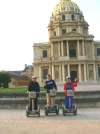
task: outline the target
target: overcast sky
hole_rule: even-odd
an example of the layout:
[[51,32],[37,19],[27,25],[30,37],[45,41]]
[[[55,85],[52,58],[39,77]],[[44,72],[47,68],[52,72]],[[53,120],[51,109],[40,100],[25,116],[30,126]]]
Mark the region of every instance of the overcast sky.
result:
[[[24,64],[32,64],[33,60],[33,48],[32,50],[33,43],[44,42],[48,41],[48,32],[47,27],[49,20],[51,14],[56,5],[60,0],[0,0],[0,70],[23,70],[24,68]],[[73,0],[80,8],[83,13],[85,17],[85,20],[89,23],[90,27],[89,32],[95,36],[95,40],[100,40],[100,0]]]

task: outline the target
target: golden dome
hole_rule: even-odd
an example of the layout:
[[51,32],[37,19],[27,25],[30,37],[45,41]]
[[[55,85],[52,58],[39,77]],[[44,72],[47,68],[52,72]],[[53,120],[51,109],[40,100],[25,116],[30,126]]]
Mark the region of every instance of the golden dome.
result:
[[59,4],[58,3],[54,9],[53,14],[53,15],[57,15],[59,13],[68,12],[72,11],[78,13],[82,12],[80,10],[80,9],[77,4],[76,4],[70,0],[61,0]]

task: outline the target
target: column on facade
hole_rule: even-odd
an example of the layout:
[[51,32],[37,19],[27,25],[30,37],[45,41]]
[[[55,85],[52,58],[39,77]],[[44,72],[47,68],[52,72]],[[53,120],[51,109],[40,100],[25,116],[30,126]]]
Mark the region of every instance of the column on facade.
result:
[[98,65],[96,63],[96,79],[98,79]]
[[83,56],[85,55],[85,45],[84,40],[82,40],[82,44]]
[[77,40],[77,46],[78,56],[80,56],[80,51],[79,40]]
[[89,80],[89,64],[87,64],[87,80]]
[[53,48],[53,41],[51,44],[51,57],[54,57]]
[[63,82],[65,82],[65,65],[62,65],[62,70]]
[[51,53],[51,49],[49,47],[49,59],[50,61]]
[[94,56],[95,55],[94,52],[94,44],[92,40],[92,55]]
[[54,65],[52,65],[52,79],[55,79],[54,74]]
[[81,26],[79,24],[79,33],[81,33]]
[[67,55],[69,58],[69,44],[67,40]]
[[60,42],[58,42],[59,52],[59,56],[61,56],[61,50],[59,49],[61,49],[60,45],[61,47]]
[[61,46],[62,56],[64,56],[64,50],[63,41],[61,41]]
[[68,76],[70,76],[70,65],[69,64],[67,65],[68,71]]
[[94,80],[96,80],[96,66],[94,62],[93,66],[94,70]]
[[86,64],[84,64],[84,81],[88,80],[87,79],[86,67]]
[[42,82],[42,69],[40,65],[39,68],[39,81]]
[[62,73],[61,69],[61,65],[59,65],[59,80],[61,83],[61,71]]
[[49,66],[49,72],[47,73],[51,74],[51,66]]
[[81,64],[79,64],[79,82],[83,81],[82,80],[81,71]]
[[56,35],[60,36],[60,27],[58,25],[58,34]]

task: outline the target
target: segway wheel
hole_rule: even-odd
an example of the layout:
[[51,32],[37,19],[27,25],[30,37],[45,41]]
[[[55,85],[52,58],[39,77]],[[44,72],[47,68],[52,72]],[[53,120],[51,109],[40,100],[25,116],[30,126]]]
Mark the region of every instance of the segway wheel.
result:
[[59,115],[59,107],[56,112],[56,115]]
[[45,109],[45,115],[48,116],[48,112],[46,106]]
[[26,117],[29,117],[29,109],[27,105],[26,108]]
[[38,117],[40,117],[40,108],[38,112]]
[[29,112],[30,111],[26,110],[26,116],[29,117]]
[[63,107],[63,116],[65,116],[65,109]]
[[77,107],[74,112],[74,115],[77,115]]

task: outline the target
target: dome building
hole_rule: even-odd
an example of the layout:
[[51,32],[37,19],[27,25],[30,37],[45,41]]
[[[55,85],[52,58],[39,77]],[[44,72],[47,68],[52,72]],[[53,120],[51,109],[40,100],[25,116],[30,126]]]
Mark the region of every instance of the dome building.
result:
[[43,83],[46,78],[46,74],[49,73],[51,74],[53,79],[57,82],[61,83],[65,81],[65,76],[70,75],[73,82],[75,78],[77,78],[79,83],[96,83],[100,81],[100,42],[98,42],[94,41],[94,36],[89,34],[89,26],[87,22],[85,20],[83,13],[80,9],[77,4],[76,4],[70,0],[60,0],[60,1],[56,6],[51,15],[49,24],[48,25],[48,42],[46,43],[34,43],[33,48],[34,59],[33,63],[34,67],[34,74],[38,76],[40,81],[38,82]]

